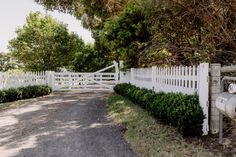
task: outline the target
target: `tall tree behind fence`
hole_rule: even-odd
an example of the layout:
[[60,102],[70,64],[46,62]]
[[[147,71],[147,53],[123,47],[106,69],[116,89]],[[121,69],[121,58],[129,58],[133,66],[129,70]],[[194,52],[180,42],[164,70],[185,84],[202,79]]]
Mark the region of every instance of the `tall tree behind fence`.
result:
[[120,72],[120,83],[130,83],[139,87],[153,90],[157,92],[164,92],[168,93],[168,92],[188,94],[197,94],[199,97],[200,104],[206,117],[203,124],[203,129],[204,135],[207,135],[209,130],[208,119],[208,104],[209,92],[208,88],[209,88],[208,82],[209,70],[209,63],[203,63],[198,66],[193,66],[185,67],[187,66],[169,67],[158,67],[154,66],[151,68],[137,68],[139,69],[132,68],[126,72]]

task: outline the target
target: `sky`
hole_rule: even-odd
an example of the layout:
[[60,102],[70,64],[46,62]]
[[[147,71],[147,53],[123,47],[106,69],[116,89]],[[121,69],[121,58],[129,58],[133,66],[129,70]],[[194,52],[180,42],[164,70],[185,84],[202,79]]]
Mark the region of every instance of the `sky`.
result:
[[[43,7],[43,6],[39,5],[32,0],[0,0],[0,52],[7,52],[8,41],[16,37],[15,31],[17,27],[25,25],[26,17],[30,12],[35,11],[39,11],[45,15],[46,11]],[[47,11],[48,14],[52,15],[55,19],[68,25],[68,29],[76,33],[80,36],[81,36],[85,43],[92,43],[95,41],[94,40],[91,36],[91,32],[85,29],[81,26],[81,22],[79,21],[74,17],[68,14],[60,13],[56,11],[52,12],[51,11]]]

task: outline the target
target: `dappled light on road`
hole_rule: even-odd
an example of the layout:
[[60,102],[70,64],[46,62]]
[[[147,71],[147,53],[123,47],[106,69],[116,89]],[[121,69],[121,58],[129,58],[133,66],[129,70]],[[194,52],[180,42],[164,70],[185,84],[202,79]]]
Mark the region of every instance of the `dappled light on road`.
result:
[[8,157],[47,157],[51,156],[62,157],[75,157],[82,156],[91,157],[95,156],[100,157],[109,156],[113,154],[118,154],[118,156],[124,156],[127,152],[128,156],[135,156],[122,137],[119,127],[112,124],[106,113],[106,106],[103,98],[108,94],[85,93],[87,94],[77,93],[62,93],[38,99],[38,101],[32,103],[18,108],[0,111],[0,148],[1,156]]

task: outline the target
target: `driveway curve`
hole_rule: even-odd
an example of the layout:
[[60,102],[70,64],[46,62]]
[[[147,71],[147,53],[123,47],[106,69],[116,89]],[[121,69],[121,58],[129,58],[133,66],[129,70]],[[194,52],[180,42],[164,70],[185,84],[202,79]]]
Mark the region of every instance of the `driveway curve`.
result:
[[107,115],[105,97],[109,94],[99,93],[83,93],[67,92],[36,99],[36,100],[18,108],[0,111],[0,156],[3,157],[136,157],[129,145],[123,138],[121,132],[122,128],[112,123],[112,120]]

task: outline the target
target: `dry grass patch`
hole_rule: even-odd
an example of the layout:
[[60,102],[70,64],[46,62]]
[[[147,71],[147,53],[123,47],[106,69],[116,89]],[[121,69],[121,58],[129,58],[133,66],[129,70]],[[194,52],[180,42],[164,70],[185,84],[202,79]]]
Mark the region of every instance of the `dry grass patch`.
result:
[[12,102],[4,103],[0,103],[0,110],[2,110],[12,108],[18,108],[16,107],[24,106],[32,102],[36,101],[36,98],[32,98],[34,99],[30,99],[20,100]]
[[0,110],[2,110],[14,108],[25,106],[33,103],[34,102],[38,101],[40,99],[45,97],[49,97],[57,94],[54,94],[56,93],[49,95],[47,95],[35,98],[25,99],[15,101],[11,102],[4,103],[0,103]]
[[219,153],[213,153],[205,148],[200,144],[196,145],[190,143],[179,134],[175,128],[165,125],[163,125],[151,116],[144,110],[138,106],[133,104],[133,103],[122,97],[117,95],[113,95],[108,98],[109,109],[109,114],[111,118],[113,118],[115,122],[126,127],[126,131],[124,134],[124,136],[131,145],[133,149],[139,156],[144,157],[188,157],[192,156],[197,157],[218,157],[223,156]]

